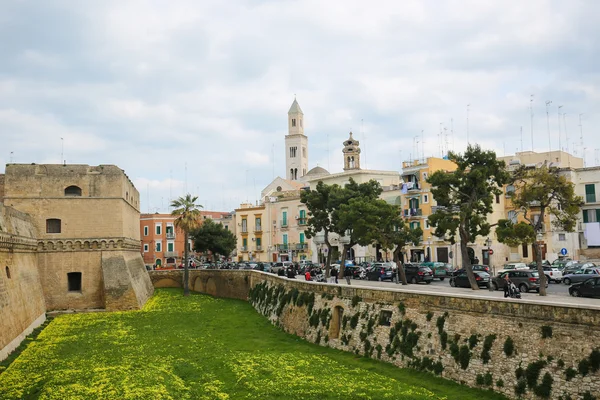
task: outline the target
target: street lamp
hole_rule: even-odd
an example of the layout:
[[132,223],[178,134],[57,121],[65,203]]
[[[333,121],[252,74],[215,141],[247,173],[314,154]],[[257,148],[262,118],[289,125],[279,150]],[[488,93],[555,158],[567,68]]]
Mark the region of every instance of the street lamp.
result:
[[428,240],[427,242],[428,246],[427,253],[427,262],[431,262],[431,245],[432,243],[431,236],[428,236]]
[[488,267],[490,268],[490,273],[491,271],[489,286],[488,284],[489,291],[493,291],[492,283],[493,275],[494,277],[493,269],[491,261],[491,251],[490,249],[492,241],[489,237],[487,237],[485,243],[487,247]]

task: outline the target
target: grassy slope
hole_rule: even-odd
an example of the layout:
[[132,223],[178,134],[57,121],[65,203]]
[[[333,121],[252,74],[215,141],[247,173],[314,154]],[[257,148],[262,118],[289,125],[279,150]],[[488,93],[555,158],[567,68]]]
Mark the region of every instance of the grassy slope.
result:
[[58,316],[0,376],[0,399],[36,398],[53,399],[81,398],[180,399],[237,399],[241,398],[282,399],[438,399],[502,399],[497,394],[467,388],[414,370],[403,370],[387,364],[312,344],[285,333],[274,327],[248,304],[242,301],[218,299],[198,294],[185,298],[178,289],[159,289],[141,312],[103,313]]

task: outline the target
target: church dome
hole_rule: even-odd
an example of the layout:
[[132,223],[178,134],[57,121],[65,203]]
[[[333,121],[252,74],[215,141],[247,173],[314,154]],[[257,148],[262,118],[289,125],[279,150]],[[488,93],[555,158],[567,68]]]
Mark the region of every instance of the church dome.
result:
[[315,176],[326,175],[330,175],[330,173],[325,169],[319,166],[318,166],[309,170],[308,173],[304,176]]

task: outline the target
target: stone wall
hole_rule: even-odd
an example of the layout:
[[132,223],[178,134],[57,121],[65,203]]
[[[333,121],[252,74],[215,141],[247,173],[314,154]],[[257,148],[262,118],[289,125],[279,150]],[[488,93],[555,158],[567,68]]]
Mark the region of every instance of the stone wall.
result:
[[142,307],[148,299],[152,296],[154,289],[141,257],[140,253],[122,252],[102,252],[102,265],[104,297],[106,310],[111,311],[133,309],[138,309]]
[[45,303],[38,274],[36,250],[35,231],[28,216],[13,209],[0,205],[0,319],[1,323],[0,336],[0,360],[5,359],[33,329],[45,322]]
[[[331,285],[292,280],[254,271],[204,271],[191,271],[190,282],[205,282],[190,286],[195,290],[223,297],[244,298],[243,291],[249,286],[249,300],[258,311],[286,331],[322,345],[378,359],[402,367],[410,367],[428,371],[470,386],[488,388],[504,393],[510,398],[522,397],[528,399],[547,398],[556,399],[563,398],[581,399],[586,392],[600,397],[600,345],[597,339],[600,335],[600,307],[588,308],[549,305],[540,302],[487,299],[466,295],[445,295],[399,289],[389,290]],[[158,285],[167,280],[181,284],[182,271],[151,272],[153,282]]]

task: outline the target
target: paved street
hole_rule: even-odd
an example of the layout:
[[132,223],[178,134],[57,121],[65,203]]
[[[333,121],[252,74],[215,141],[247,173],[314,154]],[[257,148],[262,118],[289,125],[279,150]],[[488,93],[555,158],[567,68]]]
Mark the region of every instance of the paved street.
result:
[[[373,287],[386,289],[428,293],[433,294],[450,294],[468,297],[472,296],[489,298],[504,299],[503,291],[490,292],[486,289],[482,289],[477,291],[467,288],[450,287],[448,279],[441,281],[436,279],[430,284],[418,284],[414,285],[410,284],[406,286],[399,284],[387,282],[370,281],[353,279],[350,285],[361,287]],[[536,302],[548,304],[567,305],[581,306],[587,308],[596,308],[600,309],[600,299],[580,298],[571,297],[568,292],[568,286],[564,284],[550,283],[548,289],[548,296],[544,297],[540,296],[536,292],[522,293],[522,299],[508,299],[514,301]],[[337,284],[346,286],[346,279],[339,279]],[[295,278],[299,280],[304,280],[304,276],[299,275]]]

